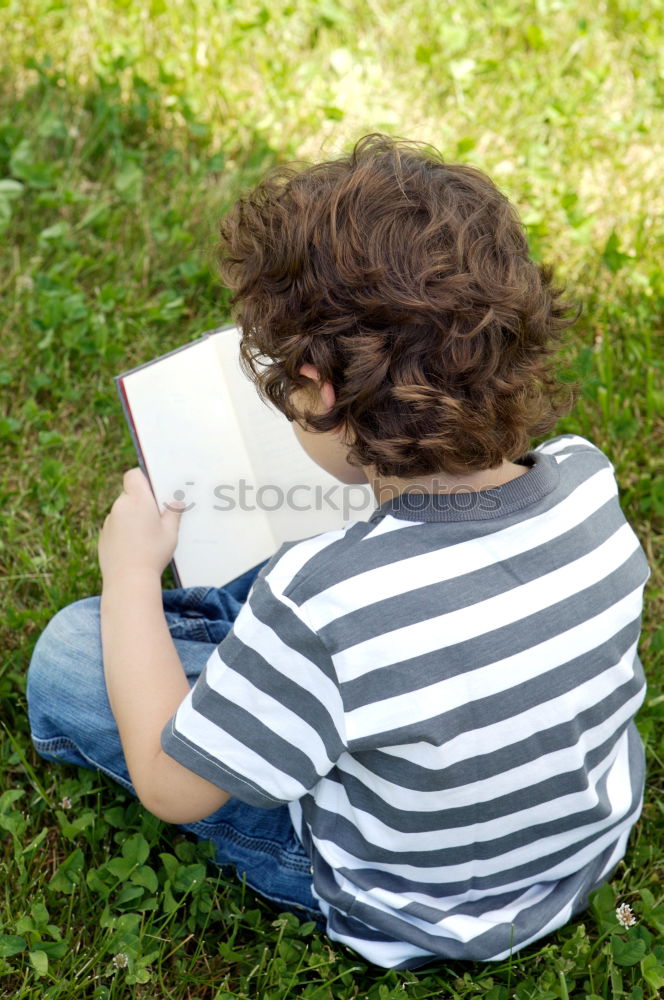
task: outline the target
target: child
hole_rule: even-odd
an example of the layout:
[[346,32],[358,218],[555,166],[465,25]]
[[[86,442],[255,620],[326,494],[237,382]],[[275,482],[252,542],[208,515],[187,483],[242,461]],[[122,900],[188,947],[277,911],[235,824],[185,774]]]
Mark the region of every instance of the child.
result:
[[517,214],[488,178],[472,167],[447,164],[431,149],[374,135],[363,138],[348,157],[301,170],[279,169],[236,205],[222,225],[221,261],[243,332],[242,362],[263,395],[285,414],[309,455],[343,482],[370,482],[378,505],[370,520],[282,546],[270,560],[225,589],[160,592],[160,577],[176,545],[178,513],[157,510],[142,473],[131,470],[99,536],[103,594],[60,611],[37,644],[27,684],[34,745],[47,758],[100,768],[131,789],[155,815],[215,841],[217,862],[234,866],[260,894],[315,918],[328,934],[382,967],[414,967],[438,957],[495,961],[552,931],[585,907],[588,893],[608,878],[623,854],[642,805],[645,755],[633,719],[644,697],[644,676],[636,653],[647,561],[620,510],[612,465],[592,443],[567,434],[529,451],[530,437],[548,431],[570,402],[550,370],[551,349],[571,320],[548,270],[533,264]]

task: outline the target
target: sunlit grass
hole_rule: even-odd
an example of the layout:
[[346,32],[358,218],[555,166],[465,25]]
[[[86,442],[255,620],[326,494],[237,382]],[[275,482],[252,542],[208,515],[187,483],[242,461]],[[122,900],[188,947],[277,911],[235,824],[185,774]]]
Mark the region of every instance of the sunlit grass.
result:
[[664,147],[661,127],[661,2],[651,0],[632,6],[606,1],[589,8],[569,0],[444,3],[418,2],[405,6],[392,0],[350,3],[333,0],[317,4],[276,0],[268,5],[255,2],[106,3],[47,4],[40,0],[13,0],[4,13],[6,63],[21,88],[35,75],[26,69],[26,53],[40,61],[50,59],[67,81],[86,90],[99,74],[116,78],[126,97],[136,75],[158,90],[163,127],[209,134],[211,145],[227,153],[226,170],[236,170],[258,139],[280,157],[331,155],[365,132],[380,129],[437,144],[448,157],[474,161],[494,175],[575,279],[581,275],[589,250],[601,251],[615,228],[622,249],[635,258],[627,280],[647,277],[639,265],[662,244],[652,225],[664,212],[664,197],[659,177]]

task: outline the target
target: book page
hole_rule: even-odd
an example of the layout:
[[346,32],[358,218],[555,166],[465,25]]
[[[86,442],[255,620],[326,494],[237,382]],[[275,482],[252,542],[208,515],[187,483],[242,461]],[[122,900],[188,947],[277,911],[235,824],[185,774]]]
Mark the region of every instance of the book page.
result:
[[282,541],[296,540],[343,526],[358,520],[367,520],[376,507],[375,498],[369,486],[342,484],[314,463],[304,451],[295,436],[292,425],[280,412],[260,398],[256,388],[241,369],[239,361],[239,331],[234,327],[211,334],[222,366],[252,467],[252,480],[245,487],[245,496],[268,512],[276,549]]
[[190,346],[125,375],[122,382],[152,488],[160,506],[173,500],[182,500],[187,506],[181,520],[179,540],[174,560],[182,586],[221,586],[273,554],[276,547],[266,512],[258,508],[247,510],[238,505],[227,510],[222,486],[253,478],[253,467],[245,446],[237,415],[211,338],[204,338]]

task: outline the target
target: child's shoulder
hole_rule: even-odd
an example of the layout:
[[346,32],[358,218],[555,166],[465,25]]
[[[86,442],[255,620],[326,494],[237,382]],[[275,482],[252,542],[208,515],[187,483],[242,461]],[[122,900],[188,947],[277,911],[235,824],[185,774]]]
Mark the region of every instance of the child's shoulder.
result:
[[591,442],[579,435],[567,433],[548,440],[542,443],[534,449],[536,453],[549,455],[553,457],[559,465],[574,456],[586,461],[590,461],[614,471],[613,465],[604,452]]

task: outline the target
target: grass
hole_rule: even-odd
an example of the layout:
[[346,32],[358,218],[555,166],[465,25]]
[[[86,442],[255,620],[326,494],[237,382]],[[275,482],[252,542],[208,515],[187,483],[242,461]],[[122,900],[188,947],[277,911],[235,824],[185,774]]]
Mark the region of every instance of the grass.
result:
[[[0,76],[0,323],[2,571],[0,697],[0,997],[213,1000],[235,997],[394,1000],[404,996],[496,1000],[655,999],[664,986],[664,596],[660,556],[664,518],[662,340],[662,181],[662,0],[606,0],[587,11],[570,0],[461,0],[456,4],[396,0],[232,2],[5,0],[0,6],[4,61]],[[652,564],[641,652],[651,687],[639,721],[649,760],[647,802],[624,862],[581,919],[501,964],[444,963],[416,973],[378,971],[291,917],[278,914],[243,888],[207,874],[207,849],[176,836],[103,778],[91,773],[46,767],[31,751],[23,684],[31,647],[56,609],[100,589],[95,550],[98,527],[134,458],[113,387],[113,374],[180,344],[227,319],[227,296],[209,266],[216,220],[237,193],[278,159],[328,156],[375,128],[432,142],[450,158],[475,163],[491,174],[522,211],[535,255],[552,261],[583,305],[583,316],[567,342],[562,362],[583,387],[578,406],[560,429],[580,431],[608,451],[616,467],[625,512],[641,538]],[[630,903],[639,922],[626,932],[616,921],[615,906]]]

